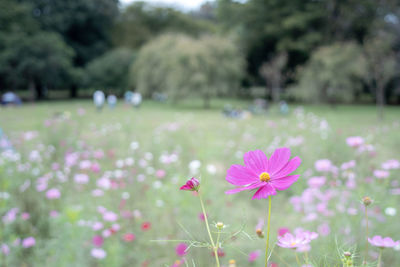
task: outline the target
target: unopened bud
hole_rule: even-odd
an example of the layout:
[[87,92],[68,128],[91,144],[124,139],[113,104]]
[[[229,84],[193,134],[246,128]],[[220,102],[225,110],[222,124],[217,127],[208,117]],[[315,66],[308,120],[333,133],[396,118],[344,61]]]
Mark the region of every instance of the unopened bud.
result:
[[262,230],[261,229],[257,229],[256,232],[257,236],[260,238],[264,238],[264,234]]
[[362,201],[365,206],[369,206],[372,202],[372,199],[370,197],[366,196],[362,198]]
[[216,225],[216,227],[218,230],[222,230],[224,228],[224,224],[221,222],[217,222]]
[[344,256],[347,257],[351,257],[352,253],[351,255],[351,252],[346,251],[345,253],[344,251]]
[[230,260],[229,261],[229,267],[236,267],[236,261],[232,259]]

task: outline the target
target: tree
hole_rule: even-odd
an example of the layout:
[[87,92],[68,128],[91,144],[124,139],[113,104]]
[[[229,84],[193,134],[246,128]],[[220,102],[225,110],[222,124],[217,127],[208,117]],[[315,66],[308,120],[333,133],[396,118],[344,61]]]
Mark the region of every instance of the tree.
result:
[[386,35],[380,36],[376,36],[370,37],[365,40],[364,51],[369,75],[366,76],[366,81],[375,92],[379,118],[383,120],[383,110],[385,103],[385,89],[391,79],[393,79],[396,73],[396,60],[395,55],[392,49],[391,44],[390,38]]
[[166,33],[184,33],[190,35],[196,36],[203,33],[213,32],[213,25],[210,21],[189,15],[168,7],[162,7],[142,2],[138,2],[130,5],[124,10],[118,20],[114,29],[114,43],[118,46],[128,47],[132,49],[138,49],[147,42],[161,34]]
[[267,88],[269,88],[271,93],[270,94],[274,102],[278,103],[280,99],[281,89],[284,84],[285,78],[286,78],[283,72],[287,62],[287,53],[280,53],[274,58],[269,62],[263,64],[260,69],[260,74],[265,80]]
[[128,79],[129,69],[134,59],[134,54],[131,50],[124,48],[118,48],[108,52],[102,56],[95,59],[88,64],[86,68],[86,85],[90,87],[94,87],[98,89],[103,89],[103,90],[108,88],[121,90],[122,95],[122,90],[127,88],[128,84]]
[[45,97],[45,88],[62,88],[68,85],[71,78],[75,74],[72,64],[72,60],[74,55],[73,50],[66,45],[58,34],[54,33],[40,32],[32,35],[20,34],[14,34],[5,39],[5,49],[0,52],[0,76],[4,77],[7,84],[14,89],[29,88],[35,98],[38,99]]
[[325,102],[333,105],[339,102],[349,102],[353,101],[355,94],[361,90],[363,85],[363,78],[367,75],[366,62],[362,52],[362,48],[358,45],[354,43],[336,43],[332,45],[319,48],[312,56],[310,60],[304,67],[298,70],[299,81],[297,85],[291,88],[291,94],[296,98],[304,101]]
[[176,101],[188,96],[199,96],[203,98],[205,108],[209,107],[211,98],[217,96],[224,95],[238,88],[242,73],[244,64],[243,60],[237,48],[227,39],[214,36],[206,36],[196,39],[183,35],[172,35],[170,34],[159,37],[143,47],[140,51],[137,59],[132,67],[132,81],[136,88],[146,96],[150,96],[153,92],[165,92],[172,100]]

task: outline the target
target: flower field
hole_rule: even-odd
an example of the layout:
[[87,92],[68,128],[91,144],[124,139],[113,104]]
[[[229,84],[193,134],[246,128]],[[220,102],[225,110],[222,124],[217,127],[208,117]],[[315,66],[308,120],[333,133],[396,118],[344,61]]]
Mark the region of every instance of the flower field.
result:
[[[269,235],[268,266],[400,266],[400,214],[400,109],[388,107],[383,123],[377,120],[375,108],[366,106],[339,107],[291,106],[288,116],[271,109],[268,114],[237,119],[224,117],[220,109],[200,110],[189,106],[171,107],[165,104],[146,102],[138,110],[118,104],[114,109],[105,108],[98,113],[89,101],[27,105],[17,108],[1,108],[0,113],[0,266],[217,266],[235,267],[246,266],[264,266],[267,236]],[[271,226],[267,229],[268,213]],[[236,105],[247,106],[244,101]]]

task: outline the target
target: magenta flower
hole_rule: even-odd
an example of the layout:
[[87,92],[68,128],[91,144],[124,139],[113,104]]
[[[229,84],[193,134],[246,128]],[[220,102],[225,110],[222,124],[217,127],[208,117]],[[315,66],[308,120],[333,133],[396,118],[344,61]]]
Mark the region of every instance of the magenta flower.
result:
[[251,252],[248,257],[248,261],[251,262],[255,262],[260,255],[261,255],[261,251],[257,250],[252,252]]
[[198,190],[200,186],[200,182],[195,178],[193,177],[187,181],[186,184],[180,187],[180,190],[193,191],[198,191]]
[[267,156],[260,150],[250,151],[244,154],[244,166],[236,164],[231,166],[227,171],[226,180],[230,183],[239,187],[226,192],[226,194],[233,194],[245,190],[249,190],[258,189],[252,199],[259,199],[266,198],[271,195],[275,195],[277,190],[287,190],[299,177],[299,175],[288,175],[298,168],[301,162],[300,157],[295,157],[290,160],[291,150],[287,148],[278,148],[268,160]]
[[364,144],[364,139],[362,137],[358,136],[351,136],[353,137],[348,137],[346,140],[347,145],[351,147],[358,147]]
[[187,250],[188,246],[184,243],[179,243],[175,248],[176,254],[181,257],[182,257],[187,254]]
[[102,237],[103,236],[97,235],[93,237],[92,240],[93,245],[97,247],[101,247],[102,246],[104,242],[104,238]]
[[381,248],[395,247],[399,245],[400,245],[400,241],[393,241],[393,239],[389,237],[386,237],[384,238],[380,236],[375,236],[371,239],[372,238],[368,238],[369,243],[374,246]]

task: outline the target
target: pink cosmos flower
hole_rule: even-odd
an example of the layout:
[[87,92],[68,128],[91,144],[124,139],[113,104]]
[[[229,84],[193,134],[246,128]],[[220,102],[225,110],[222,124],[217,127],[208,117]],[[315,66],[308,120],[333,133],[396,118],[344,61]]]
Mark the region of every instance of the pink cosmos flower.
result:
[[300,247],[305,246],[309,244],[311,240],[307,235],[299,234],[294,235],[290,233],[287,233],[283,236],[278,236],[278,240],[277,245],[281,247],[286,248],[296,249]]
[[195,178],[193,177],[187,181],[186,184],[180,187],[180,190],[193,191],[198,191],[200,184],[200,182]]
[[34,246],[36,242],[34,237],[28,237],[22,240],[22,245],[24,248],[28,248]]
[[284,236],[285,234],[290,232],[289,228],[285,227],[282,227],[278,229],[278,235],[280,236]]
[[358,136],[351,136],[353,137],[348,137],[346,140],[347,145],[351,147],[358,147],[364,144],[364,139],[362,137]]
[[53,189],[49,189],[46,193],[46,197],[49,199],[56,199],[60,198],[61,194],[59,190],[55,188],[51,188]]
[[93,245],[97,247],[101,247],[102,246],[104,242],[104,238],[102,237],[103,236],[97,235],[93,237],[92,240]]
[[8,255],[10,253],[10,249],[8,245],[4,243],[1,245],[1,250],[4,255]]
[[89,176],[85,174],[75,174],[74,179],[75,183],[80,184],[87,184],[89,181]]
[[248,261],[251,262],[255,262],[257,259],[261,254],[262,253],[258,250],[254,251],[249,254]]
[[374,176],[378,178],[379,179],[381,179],[389,177],[390,173],[388,171],[382,170],[375,170],[374,172]]
[[182,257],[187,254],[187,250],[188,246],[184,243],[180,243],[175,247],[175,251],[178,256]]
[[103,259],[105,258],[107,254],[103,249],[99,248],[93,248],[91,251],[92,258],[93,257],[97,259]]
[[135,240],[136,238],[136,236],[132,233],[126,233],[125,235],[124,233],[123,240],[127,242],[131,242]]
[[288,175],[298,168],[301,162],[300,157],[295,157],[290,160],[291,150],[287,148],[280,148],[275,150],[269,160],[262,150],[248,151],[244,156],[244,166],[236,164],[231,166],[227,171],[226,180],[230,183],[239,187],[228,191],[225,194],[233,194],[245,190],[249,190],[258,189],[251,199],[259,199],[266,198],[271,195],[275,195],[277,190],[287,190],[299,177],[299,175]]
[[392,159],[387,161],[383,163],[382,164],[382,168],[386,170],[393,169],[399,169],[400,167],[400,162],[398,160]]
[[386,237],[384,238],[380,236],[375,236],[371,239],[372,238],[368,238],[369,243],[374,246],[381,248],[384,248],[395,247],[399,245],[400,245],[400,241],[393,241],[393,239],[389,237]]
[[328,172],[332,170],[333,166],[333,165],[329,159],[320,159],[315,162],[315,166],[314,164],[316,170],[322,172]]

